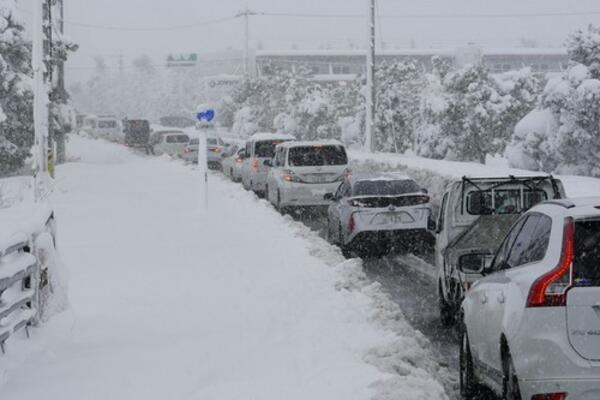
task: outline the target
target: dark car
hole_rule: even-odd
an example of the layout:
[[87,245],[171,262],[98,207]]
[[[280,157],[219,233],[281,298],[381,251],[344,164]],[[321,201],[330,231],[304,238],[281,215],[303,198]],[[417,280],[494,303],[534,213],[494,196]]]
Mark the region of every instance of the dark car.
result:
[[148,149],[150,136],[150,125],[148,120],[131,120],[125,119],[123,123],[124,141],[126,146],[131,147],[144,148]]

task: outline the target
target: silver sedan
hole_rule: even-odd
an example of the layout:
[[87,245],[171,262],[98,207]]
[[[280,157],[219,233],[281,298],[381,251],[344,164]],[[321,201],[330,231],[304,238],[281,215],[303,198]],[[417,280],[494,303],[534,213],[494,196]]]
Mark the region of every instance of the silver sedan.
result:
[[333,201],[328,210],[327,234],[329,241],[339,245],[345,255],[356,254],[360,256],[367,255],[381,256],[394,250],[407,251],[414,246],[433,240],[429,230],[432,219],[432,211],[429,195],[415,181],[407,177],[394,174],[376,176],[351,175],[344,180],[335,194],[329,193],[324,197]]

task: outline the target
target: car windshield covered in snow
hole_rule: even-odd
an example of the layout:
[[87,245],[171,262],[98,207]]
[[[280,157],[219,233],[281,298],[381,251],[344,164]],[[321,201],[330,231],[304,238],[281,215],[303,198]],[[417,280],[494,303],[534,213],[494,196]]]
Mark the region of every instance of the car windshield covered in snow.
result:
[[515,214],[520,213],[530,208],[534,205],[542,201],[547,200],[547,195],[545,191],[541,190],[530,190],[532,189],[523,190],[517,188],[513,189],[508,189],[488,190],[477,190],[469,192],[466,197],[467,210],[469,214],[476,215],[503,214]]
[[306,166],[318,166],[345,165],[348,161],[346,152],[343,146],[337,145],[325,145],[323,146],[317,145],[311,146],[301,146],[289,148],[288,162],[290,166],[295,166],[299,167]]
[[400,180],[378,179],[366,180],[357,182],[354,186],[353,193],[354,196],[368,196],[379,195],[388,196],[400,195],[419,192],[421,189],[415,181],[411,180]]
[[575,225],[575,243],[573,267],[573,281],[576,286],[592,286],[596,287],[600,286],[600,220],[587,220],[577,221]]
[[278,140],[268,140],[266,141],[257,141],[255,144],[255,156],[259,158],[272,158],[275,153],[275,147],[284,141]]

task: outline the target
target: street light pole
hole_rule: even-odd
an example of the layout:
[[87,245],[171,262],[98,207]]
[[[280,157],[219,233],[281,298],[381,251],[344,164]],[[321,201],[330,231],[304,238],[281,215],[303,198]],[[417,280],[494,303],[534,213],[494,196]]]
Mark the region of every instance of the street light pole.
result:
[[246,6],[245,10],[238,12],[235,17],[237,18],[242,17],[244,18],[244,31],[245,35],[244,54],[244,74],[247,76],[250,70],[249,51],[249,15],[256,15],[256,12],[250,10]]
[[365,142],[364,147],[367,152],[371,152],[374,150],[373,139],[373,131],[375,112],[375,29],[375,0],[369,0],[367,33],[368,35],[367,57],[366,76],[367,74],[366,102],[366,123]]

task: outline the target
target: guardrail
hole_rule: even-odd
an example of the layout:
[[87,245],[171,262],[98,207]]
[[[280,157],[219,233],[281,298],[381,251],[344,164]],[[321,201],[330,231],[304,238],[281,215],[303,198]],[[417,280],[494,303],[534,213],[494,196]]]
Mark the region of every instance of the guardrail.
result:
[[39,294],[41,270],[37,259],[31,252],[31,244],[30,239],[25,234],[14,236],[12,240],[0,246],[0,349],[4,354],[6,350],[6,340],[17,331],[24,328],[29,337],[28,327],[34,323],[39,313]]

